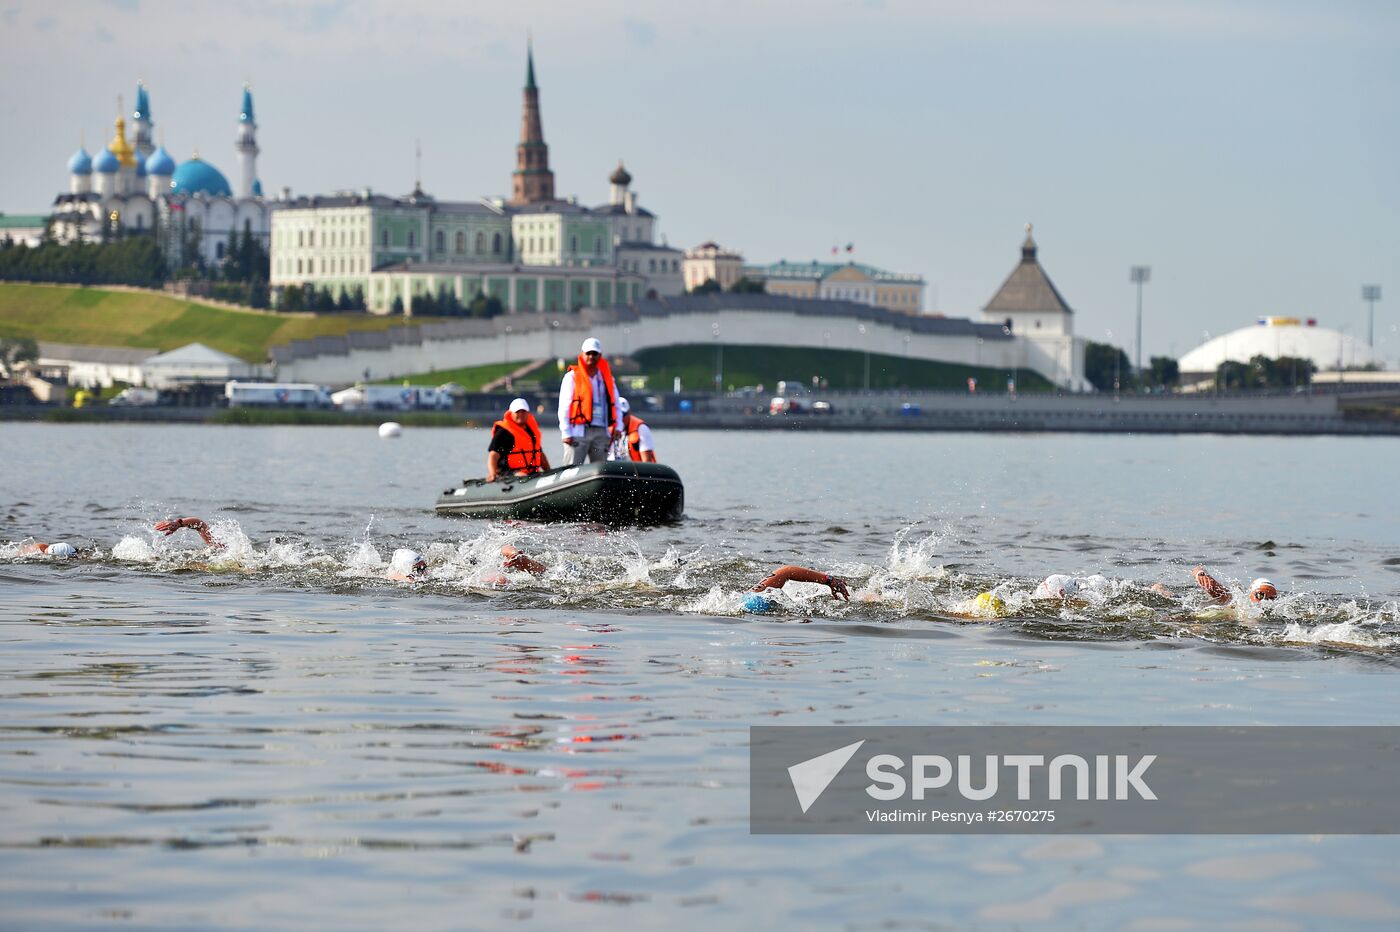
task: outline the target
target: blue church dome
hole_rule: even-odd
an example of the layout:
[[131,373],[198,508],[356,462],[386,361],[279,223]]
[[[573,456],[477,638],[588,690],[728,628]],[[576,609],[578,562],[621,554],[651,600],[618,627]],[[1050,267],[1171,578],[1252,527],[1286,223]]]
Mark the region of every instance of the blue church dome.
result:
[[255,179],[253,184],[252,193],[253,197],[263,197],[263,191],[260,179]]
[[137,158],[136,163],[136,176],[139,178],[143,178],[147,176],[146,164],[145,160]]
[[97,157],[93,164],[93,168],[96,172],[105,174],[112,173],[116,173],[120,168],[120,163],[116,156],[111,152],[109,148],[104,147]]
[[211,165],[195,156],[180,164],[173,173],[171,184],[172,192],[178,194],[193,194],[202,193],[212,196],[232,197],[232,190],[224,175]]
[[68,162],[68,169],[71,174],[82,175],[86,175],[91,173],[93,164],[93,160],[81,145]]
[[173,175],[176,165],[174,160],[162,145],[154,151],[145,163],[145,172],[149,175],[168,176]]

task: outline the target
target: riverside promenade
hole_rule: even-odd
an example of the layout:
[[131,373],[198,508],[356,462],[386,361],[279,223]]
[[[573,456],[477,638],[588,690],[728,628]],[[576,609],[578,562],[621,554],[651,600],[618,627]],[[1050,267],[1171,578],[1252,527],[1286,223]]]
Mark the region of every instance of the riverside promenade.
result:
[[[802,398],[804,405],[817,398],[829,404],[832,414],[769,414],[769,396],[715,396],[699,393],[653,395],[655,410],[642,410],[641,393],[633,394],[637,413],[655,429],[870,431],[938,431],[1360,435],[1400,436],[1400,389],[1349,389],[1343,392],[1151,395],[1075,394],[971,394],[950,392],[833,392]],[[249,410],[251,423],[328,424],[363,424],[393,419],[423,426],[489,426],[513,395],[467,395],[465,407],[451,412],[360,411],[356,412],[154,406],[89,408],[78,411],[38,405],[0,407],[0,420],[45,420],[70,422],[227,423],[240,410]],[[558,400],[552,393],[525,393],[526,398],[551,413]]]

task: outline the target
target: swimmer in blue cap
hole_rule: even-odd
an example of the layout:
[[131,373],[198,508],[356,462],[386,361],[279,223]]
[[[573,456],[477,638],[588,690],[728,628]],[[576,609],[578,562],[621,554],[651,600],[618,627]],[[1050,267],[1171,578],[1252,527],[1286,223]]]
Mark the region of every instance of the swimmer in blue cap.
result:
[[762,614],[772,610],[774,604],[772,600],[760,594],[767,589],[781,589],[788,582],[793,581],[823,584],[830,588],[833,599],[843,598],[849,600],[850,595],[847,582],[843,579],[814,569],[791,565],[786,565],[779,568],[759,582],[745,599],[744,610],[756,614]]

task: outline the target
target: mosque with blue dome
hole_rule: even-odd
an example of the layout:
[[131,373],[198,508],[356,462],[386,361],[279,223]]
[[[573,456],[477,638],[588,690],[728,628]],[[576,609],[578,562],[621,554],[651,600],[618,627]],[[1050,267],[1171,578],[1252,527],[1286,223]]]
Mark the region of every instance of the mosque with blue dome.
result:
[[68,162],[69,191],[55,197],[51,230],[59,241],[97,240],[110,233],[156,230],[173,262],[179,261],[183,244],[195,242],[206,264],[221,262],[234,237],[249,231],[268,245],[271,205],[265,200],[256,170],[256,127],[251,89],[244,86],[234,145],[239,167],[237,192],[220,170],[197,153],[179,163],[163,145],[153,145],[153,122],[148,91],[144,83],[139,83],[130,122],[135,139],[128,141],[126,119],[119,111],[111,140],[93,157],[81,146]]

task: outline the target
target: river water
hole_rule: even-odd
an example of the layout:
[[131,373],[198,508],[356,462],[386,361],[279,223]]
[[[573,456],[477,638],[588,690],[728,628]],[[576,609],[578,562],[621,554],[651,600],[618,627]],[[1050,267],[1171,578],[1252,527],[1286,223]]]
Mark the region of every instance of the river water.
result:
[[[626,531],[437,518],[430,508],[440,490],[483,469],[486,431],[412,429],[393,442],[367,428],[21,425],[0,423],[0,755],[0,922],[7,926],[548,928],[578,926],[925,928],[1053,924],[1144,928],[1386,926],[1400,922],[1400,842],[1388,837],[786,837],[748,835],[747,728],[757,724],[1400,724],[1400,444],[1390,439],[664,432],[657,445],[687,483],[687,517],[679,526]],[[835,604],[820,586],[790,584],[768,616],[742,614],[744,591],[771,568],[792,561],[849,577],[855,599]],[[1197,562],[1236,589],[1267,575],[1283,594],[1271,607],[1210,608],[1190,583]],[[1102,576],[1077,604],[1032,598],[1036,583],[1050,572]],[[189,530],[167,540],[150,525],[174,514],[206,517],[225,547],[211,553]],[[420,549],[431,565],[423,583],[390,582],[384,567],[396,547]],[[63,562],[19,553],[28,538],[96,548],[85,558]],[[509,542],[546,564],[542,578],[500,569],[499,547]],[[976,617],[980,591],[1001,599],[1000,617]]]

